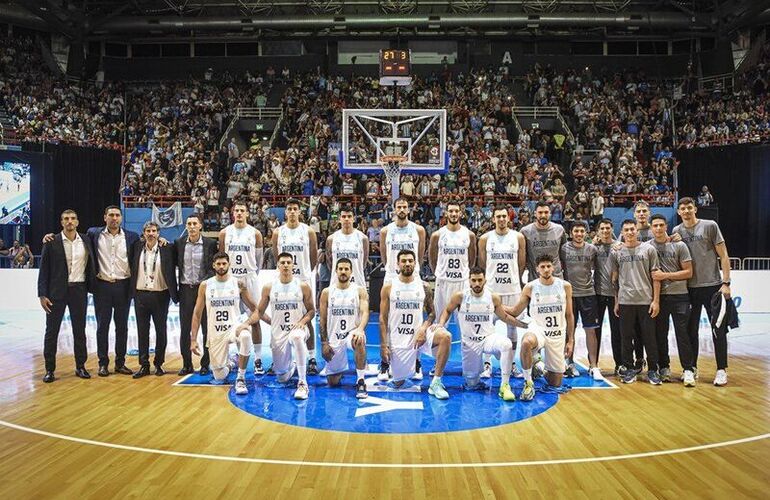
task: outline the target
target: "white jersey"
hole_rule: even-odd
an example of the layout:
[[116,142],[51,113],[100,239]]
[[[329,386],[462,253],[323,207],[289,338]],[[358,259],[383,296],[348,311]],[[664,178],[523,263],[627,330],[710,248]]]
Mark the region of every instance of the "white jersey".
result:
[[330,345],[335,346],[345,341],[351,331],[357,328],[360,322],[359,305],[359,285],[351,284],[345,289],[341,289],[333,284],[328,288],[328,303],[327,316],[328,336]]
[[415,278],[411,283],[405,283],[396,277],[391,283],[391,288],[389,298],[389,308],[388,325],[390,336],[390,346],[396,348],[409,348],[413,346],[414,336],[417,329],[423,322],[423,315],[425,295],[424,284],[421,279]]
[[230,271],[232,275],[237,278],[241,278],[252,273],[256,275],[259,271],[256,257],[257,251],[263,251],[256,248],[256,236],[257,230],[252,226],[247,224],[244,228],[240,228],[230,225],[225,228],[225,251],[228,255],[230,260]]
[[219,281],[216,276],[205,280],[206,288],[206,304],[207,324],[209,335],[215,334],[217,335],[230,333],[239,323],[240,307],[241,302],[239,285],[237,277],[231,276],[225,281]]
[[271,333],[274,338],[285,336],[290,333],[289,327],[300,320],[307,312],[304,305],[304,299],[300,281],[295,276],[290,283],[285,284],[278,280],[272,283],[270,292],[271,320]]
[[331,263],[331,283],[336,283],[336,262],[341,258],[346,258],[352,261],[352,268],[351,283],[355,283],[365,287],[364,260],[364,241],[365,235],[360,231],[355,228],[351,234],[344,234],[341,229],[332,234]]
[[463,294],[463,298],[457,313],[462,339],[473,342],[481,342],[487,337],[495,333],[494,323],[495,317],[494,309],[495,309],[492,298],[492,292],[485,287],[481,296],[476,297],[470,289],[465,290]]
[[486,271],[487,286],[491,291],[503,295],[521,294],[521,289],[518,265],[518,258],[519,246],[518,231],[509,229],[505,235],[498,235],[495,230],[486,233]]
[[400,251],[405,249],[414,251],[415,257],[415,268],[414,272],[419,276],[420,268],[419,243],[419,234],[417,229],[417,225],[413,222],[409,221],[407,225],[399,228],[395,222],[390,223],[387,227],[387,231],[385,244],[387,259],[385,282],[394,281],[398,274],[398,261],[397,256]]
[[555,337],[562,336],[566,331],[566,296],[564,280],[554,277],[554,282],[550,285],[543,285],[539,278],[532,282],[531,296],[529,308],[529,314],[536,325],[542,329],[546,337]]
[[471,234],[469,229],[462,225],[458,231],[451,231],[445,226],[438,230],[438,253],[437,264],[435,274],[437,280],[456,281],[466,282],[469,278],[470,271],[468,250],[471,242]]
[[309,228],[305,223],[300,223],[296,228],[291,229],[284,225],[279,228],[278,241],[277,246],[278,254],[286,252],[291,254],[294,259],[294,266],[293,275],[302,281],[309,282],[311,278],[310,245]]

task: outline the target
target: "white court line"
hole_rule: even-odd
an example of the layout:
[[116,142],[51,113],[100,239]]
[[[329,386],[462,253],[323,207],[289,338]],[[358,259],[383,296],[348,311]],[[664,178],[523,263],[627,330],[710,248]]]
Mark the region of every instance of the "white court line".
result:
[[[615,389],[619,389],[619,386],[618,386],[607,378],[605,376],[603,381],[610,385],[610,387],[600,387],[602,386],[596,387],[572,387],[572,389],[577,390],[600,390]],[[576,360],[575,362],[580,366],[587,370],[588,370],[588,366],[586,366],[585,362],[581,362]],[[583,361],[586,361],[583,357]],[[565,379],[568,381],[570,379]]]
[[600,457],[594,457],[548,460],[475,463],[358,463],[268,459],[194,453],[130,446],[74,437],[31,428],[0,420],[0,425],[16,430],[77,443],[152,454],[220,461],[253,463],[277,465],[325,467],[358,468],[413,468],[430,469],[437,468],[514,467],[588,463],[614,461],[671,455],[718,448],[758,441],[770,438],[769,433],[733,440],[689,447],[666,450]]

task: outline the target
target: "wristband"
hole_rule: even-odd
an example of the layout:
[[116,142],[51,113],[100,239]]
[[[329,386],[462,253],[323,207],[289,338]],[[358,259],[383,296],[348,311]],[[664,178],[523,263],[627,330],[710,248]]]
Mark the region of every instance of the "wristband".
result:
[[723,280],[722,285],[730,286],[731,284],[731,282],[729,281],[724,281]]

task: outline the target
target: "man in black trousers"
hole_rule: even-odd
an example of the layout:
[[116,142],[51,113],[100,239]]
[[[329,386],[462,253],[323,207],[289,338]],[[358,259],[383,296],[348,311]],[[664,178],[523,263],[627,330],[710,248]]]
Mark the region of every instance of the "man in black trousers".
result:
[[52,240],[44,245],[38,279],[38,294],[41,305],[47,314],[44,341],[45,374],[43,381],[48,384],[55,380],[56,357],[58,337],[65,309],[69,309],[73,334],[76,376],[86,379],[91,377],[85,367],[87,355],[85,327],[86,323],[87,293],[93,282],[95,273],[94,254],[93,249],[86,235],[77,232],[78,220],[76,212],[72,210],[65,210],[61,215],[62,232],[54,236]]
[[133,297],[137,327],[140,369],[132,376],[137,379],[150,374],[149,361],[149,349],[150,319],[152,319],[156,334],[155,356],[153,361],[155,368],[155,375],[160,376],[165,374],[162,366],[165,360],[165,353],[167,342],[167,319],[170,299],[178,303],[174,248],[170,245],[163,246],[159,245],[159,228],[156,223],[149,221],[143,225],[143,241],[134,242],[132,254],[131,285],[131,293]]
[[[180,339],[180,350],[183,360],[183,366],[178,375],[183,376],[194,372],[191,350],[191,325],[193,312],[197,298],[199,285],[203,281],[213,276],[213,257],[218,251],[218,241],[201,236],[202,223],[199,215],[193,214],[187,217],[186,224],[187,236],[182,236],[175,241],[176,260],[179,270],[179,295]],[[209,375],[209,352],[207,346],[207,323],[204,310],[202,322],[204,352],[200,362],[200,375]]]
[[[122,213],[120,207],[112,205],[105,208],[104,215],[105,226],[88,228],[87,233],[88,239],[94,251],[96,277],[92,291],[97,322],[97,350],[99,361],[99,377],[109,376],[109,336],[110,324],[114,317],[115,329],[115,373],[130,375],[134,373],[125,365],[128,331],[128,316],[131,299],[130,286],[132,251],[140,236],[136,233],[122,228]],[[53,240],[54,234],[47,234],[42,241],[47,243]]]

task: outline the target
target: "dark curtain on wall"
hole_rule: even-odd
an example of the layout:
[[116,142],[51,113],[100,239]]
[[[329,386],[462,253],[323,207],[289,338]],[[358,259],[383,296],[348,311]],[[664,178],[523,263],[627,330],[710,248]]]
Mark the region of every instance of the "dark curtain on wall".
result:
[[51,172],[46,177],[50,182],[38,193],[45,198],[49,209],[44,220],[33,221],[29,241],[34,253],[39,253],[41,246],[40,241],[44,233],[61,231],[59,219],[61,212],[66,209],[74,209],[78,214],[80,232],[85,232],[88,227],[103,225],[103,212],[105,207],[112,204],[119,205],[120,198],[119,194],[122,158],[120,152],[115,150],[57,144],[31,144],[23,146],[26,151],[46,152],[51,159]]
[[707,185],[712,192],[718,208],[720,227],[725,238],[730,255],[735,257],[770,256],[770,145],[737,145],[677,151],[676,156],[681,162],[679,168],[679,198],[686,196],[696,197],[703,185]]

